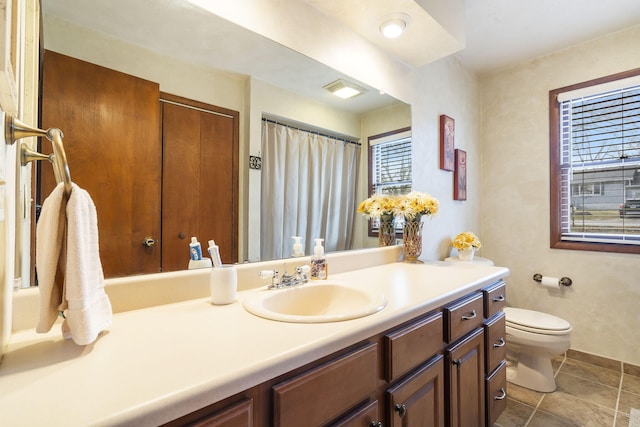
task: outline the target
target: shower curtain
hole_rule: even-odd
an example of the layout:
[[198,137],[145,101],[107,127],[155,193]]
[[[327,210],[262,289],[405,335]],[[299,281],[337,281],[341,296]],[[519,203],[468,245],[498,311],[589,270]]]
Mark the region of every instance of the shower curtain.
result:
[[291,257],[293,243],[292,236],[302,236],[306,255],[311,255],[315,238],[324,238],[326,251],[335,251],[351,249],[353,237],[354,219],[357,207],[356,194],[360,149],[358,144],[272,122],[263,119],[262,130],[261,224],[261,259],[265,260]]

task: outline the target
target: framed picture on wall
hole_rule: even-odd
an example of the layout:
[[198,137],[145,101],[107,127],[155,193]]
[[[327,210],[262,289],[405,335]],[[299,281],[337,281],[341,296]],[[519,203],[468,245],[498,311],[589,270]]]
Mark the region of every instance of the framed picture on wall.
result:
[[445,115],[440,115],[440,169],[450,171],[454,171],[455,165],[454,151],[455,147],[454,141],[455,137],[455,124],[454,119]]
[[460,149],[455,149],[455,159],[454,182],[454,194],[453,196],[454,200],[467,200],[467,157],[466,152]]

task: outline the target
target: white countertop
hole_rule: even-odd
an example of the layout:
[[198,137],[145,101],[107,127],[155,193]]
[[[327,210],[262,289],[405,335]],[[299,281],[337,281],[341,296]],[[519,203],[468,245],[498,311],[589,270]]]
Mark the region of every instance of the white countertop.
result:
[[383,292],[389,302],[384,309],[371,316],[342,322],[318,324],[283,323],[259,318],[245,311],[241,303],[244,296],[253,290],[238,292],[239,302],[225,306],[215,306],[203,298],[115,314],[112,327],[92,345],[81,347],[63,339],[58,324],[47,334],[37,334],[32,330],[21,331],[12,335],[0,369],[0,425],[17,426],[63,425],[70,426],[133,424],[139,426],[162,424],[256,385],[376,334],[508,275],[506,268],[470,263],[429,262],[422,265],[394,263],[332,275],[331,279]]

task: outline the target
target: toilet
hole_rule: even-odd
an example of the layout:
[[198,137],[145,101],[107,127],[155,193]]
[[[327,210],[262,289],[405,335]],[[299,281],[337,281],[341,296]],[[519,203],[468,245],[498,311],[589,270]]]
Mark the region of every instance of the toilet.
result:
[[526,388],[541,392],[555,392],[556,386],[551,362],[552,358],[565,352],[569,349],[572,329],[570,323],[563,319],[549,314],[520,308],[504,307],[506,324],[507,358],[509,362],[507,366],[507,381]]

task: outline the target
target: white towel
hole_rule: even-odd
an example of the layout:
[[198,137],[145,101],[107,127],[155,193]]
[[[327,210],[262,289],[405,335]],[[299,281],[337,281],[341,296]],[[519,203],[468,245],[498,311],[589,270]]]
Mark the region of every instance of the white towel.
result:
[[38,281],[40,297],[40,319],[35,331],[39,333],[44,333],[49,331],[56,320],[63,303],[63,278],[59,276],[57,281],[56,279],[63,243],[66,239],[65,235],[66,201],[64,194],[64,186],[60,183],[43,203],[36,230],[36,269],[38,276]]
[[[72,192],[66,204],[66,230],[61,240],[40,241],[41,238],[51,238],[55,232],[46,229],[50,227],[56,230],[56,236],[60,236],[60,225],[65,223],[60,217],[60,206],[64,205],[64,189],[60,183],[43,204],[37,229],[36,262],[42,299],[41,306],[41,319],[36,332],[47,332],[51,327],[58,311],[64,311],[65,319],[61,328],[66,339],[72,338],[77,345],[86,345],[94,342],[99,333],[109,328],[112,321],[112,308],[108,297],[104,291],[104,277],[99,255],[97,216],[94,203],[88,193],[73,183]],[[55,264],[59,265],[58,272],[64,274],[64,285],[60,287],[60,281],[51,277],[51,267]],[[51,207],[52,214],[44,212]],[[59,212],[56,223],[55,218],[55,211]],[[46,222],[41,222],[44,213]],[[44,263],[44,273],[42,269],[40,263]],[[56,251],[59,255],[56,260]]]

